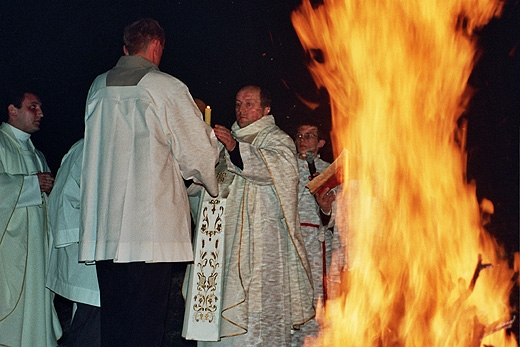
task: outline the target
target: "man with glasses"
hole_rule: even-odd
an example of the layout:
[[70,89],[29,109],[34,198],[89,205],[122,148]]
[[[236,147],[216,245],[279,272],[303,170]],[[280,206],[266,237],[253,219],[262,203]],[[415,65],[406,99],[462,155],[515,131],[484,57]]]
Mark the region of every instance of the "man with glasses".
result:
[[[314,305],[318,305],[318,300],[324,301],[326,297],[326,268],[330,264],[331,254],[332,232],[328,229],[332,210],[332,203],[335,199],[334,191],[328,188],[324,188],[313,196],[305,186],[312,179],[327,168],[330,164],[320,158],[319,152],[324,146],[326,142],[317,123],[308,121],[300,124],[297,128],[295,139],[299,172],[298,208],[302,233],[308,258],[310,263],[314,288]],[[314,318],[293,332],[292,341],[292,346],[303,346],[304,340],[306,336],[318,334],[319,326]]]

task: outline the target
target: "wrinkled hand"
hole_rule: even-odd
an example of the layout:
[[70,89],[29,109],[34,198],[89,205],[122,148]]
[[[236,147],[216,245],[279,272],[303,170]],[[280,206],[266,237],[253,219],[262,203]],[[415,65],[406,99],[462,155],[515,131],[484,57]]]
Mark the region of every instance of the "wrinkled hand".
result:
[[316,200],[318,204],[322,211],[326,214],[330,214],[332,207],[332,202],[335,201],[335,192],[329,188],[325,187],[317,192],[315,195]]
[[45,193],[50,194],[51,191],[53,187],[54,182],[54,178],[52,174],[48,172],[38,172],[37,174],[40,187],[40,190]]
[[230,152],[234,150],[236,146],[236,141],[232,135],[230,130],[223,126],[217,124],[216,126],[215,124],[214,132],[219,141],[223,144],[228,152]]

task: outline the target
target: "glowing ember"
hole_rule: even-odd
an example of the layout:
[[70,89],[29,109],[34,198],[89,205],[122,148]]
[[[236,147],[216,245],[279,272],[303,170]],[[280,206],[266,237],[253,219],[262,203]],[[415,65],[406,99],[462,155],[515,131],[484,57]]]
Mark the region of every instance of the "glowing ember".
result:
[[517,346],[517,342],[500,328],[511,319],[508,299],[512,286],[513,270],[508,267],[503,252],[482,227],[474,186],[465,183],[464,135],[456,125],[469,97],[466,87],[475,57],[474,28],[482,26],[501,11],[497,0],[438,1],[416,0],[324,0],[322,5],[313,8],[308,0],[294,13],[292,20],[303,46],[316,58],[310,69],[317,84],[326,88],[331,98],[333,140],[336,154],[345,147],[351,155],[344,171],[345,187],[357,186],[356,190],[347,189],[339,203],[339,227],[352,245],[353,252],[348,254],[349,271],[344,272],[340,296],[327,302],[326,309],[320,313],[321,333],[315,341],[306,340],[306,345],[327,346]]

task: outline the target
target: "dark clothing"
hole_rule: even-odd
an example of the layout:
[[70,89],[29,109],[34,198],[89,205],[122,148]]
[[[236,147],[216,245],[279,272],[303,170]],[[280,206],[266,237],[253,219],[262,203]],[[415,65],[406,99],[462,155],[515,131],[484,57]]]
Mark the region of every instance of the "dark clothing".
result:
[[[160,346],[164,333],[171,279],[172,263],[146,263],[142,262],[120,263],[114,263],[110,260],[96,262],[96,267],[101,295],[101,333],[102,347],[149,347]],[[133,316],[139,318],[134,320]]]
[[81,303],[76,303],[77,307],[69,329],[69,331],[64,344],[60,344],[60,347],[97,347],[101,346],[100,335],[100,307],[90,305]]

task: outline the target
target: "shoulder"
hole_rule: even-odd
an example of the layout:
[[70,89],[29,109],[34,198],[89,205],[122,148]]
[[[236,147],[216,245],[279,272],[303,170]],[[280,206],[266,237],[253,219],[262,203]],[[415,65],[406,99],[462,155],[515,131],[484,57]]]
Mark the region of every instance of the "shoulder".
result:
[[143,77],[139,83],[139,85],[153,86],[161,88],[164,86],[182,89],[188,88],[182,81],[175,77],[171,75],[158,70],[154,70],[149,72]]
[[13,143],[14,139],[14,136],[12,132],[9,128],[6,123],[2,123],[0,126],[0,145],[4,147],[11,143]]
[[321,173],[322,172],[327,169],[330,165],[331,164],[325,161],[320,158],[316,158],[315,161],[315,165],[317,169],[317,171]]
[[72,145],[68,152],[67,153],[64,157],[62,161],[64,162],[67,158],[69,158],[68,160],[78,161],[81,157],[82,158],[84,143],[84,139],[82,138]]
[[273,140],[280,142],[291,147],[295,147],[294,142],[292,138],[284,131],[277,126],[275,126],[271,131],[268,136],[272,136]]
[[9,143],[10,141],[7,135],[0,129],[0,148],[3,152],[5,149],[5,148],[9,146]]
[[265,116],[270,118],[269,120],[268,118],[266,123],[264,123],[263,128],[260,130],[259,135],[264,136],[268,139],[279,140],[285,140],[289,139],[292,143],[292,140],[290,136],[279,127],[278,127],[274,121],[274,118],[271,116]]
[[262,144],[261,147],[274,149],[278,151],[290,153],[296,158],[296,147],[291,137],[277,126],[271,128],[265,129],[260,133],[264,136],[263,146]]
[[326,167],[330,166],[330,163],[320,158],[316,158],[315,161],[317,163],[321,165],[322,166]]
[[152,93],[154,99],[156,99],[159,103],[176,104],[180,103],[187,98],[191,99],[188,87],[179,79],[166,73],[155,70],[148,73],[142,78],[138,85],[148,91]]
[[106,76],[108,72],[106,72],[102,74],[97,76],[92,83],[89,89],[87,99],[96,91],[106,86]]

